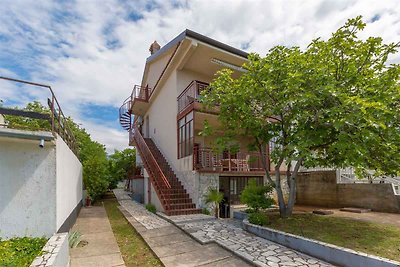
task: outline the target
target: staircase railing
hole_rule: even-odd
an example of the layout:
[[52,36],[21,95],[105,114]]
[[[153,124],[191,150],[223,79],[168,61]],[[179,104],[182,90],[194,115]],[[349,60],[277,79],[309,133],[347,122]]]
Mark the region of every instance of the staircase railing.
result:
[[[119,121],[122,127],[126,130],[132,129],[131,128],[132,124],[131,111],[131,104],[132,102],[131,97],[128,97],[123,103],[119,109]],[[128,117],[123,117],[126,116]]]
[[149,164],[148,169],[150,169],[154,172],[155,172],[156,176],[161,178],[161,180],[166,188],[171,188],[171,186],[168,180],[161,169],[146,143],[138,128],[136,124],[134,126],[134,134],[133,136],[137,147],[142,157],[144,162],[148,162],[146,163]]

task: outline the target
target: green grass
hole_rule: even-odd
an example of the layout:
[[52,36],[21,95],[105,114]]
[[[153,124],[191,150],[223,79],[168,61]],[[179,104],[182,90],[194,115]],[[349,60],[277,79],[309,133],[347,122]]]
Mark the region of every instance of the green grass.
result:
[[0,241],[0,266],[5,267],[13,267],[17,266],[22,267],[29,266],[35,258],[36,256],[40,255],[43,247],[46,244],[47,240],[46,238],[39,238],[24,237],[20,238],[15,238],[8,240]]
[[280,218],[278,214],[268,213],[269,222],[266,226],[271,228],[317,240],[355,250],[395,260],[400,262],[400,228],[391,225],[374,223],[359,221],[351,219],[310,214],[295,214],[291,217],[287,219]]
[[104,206],[111,224],[114,235],[116,239],[126,266],[163,266],[159,259],[155,256],[151,250],[142,238],[136,231],[129,223],[117,207],[119,205],[116,199],[108,199],[104,201]]

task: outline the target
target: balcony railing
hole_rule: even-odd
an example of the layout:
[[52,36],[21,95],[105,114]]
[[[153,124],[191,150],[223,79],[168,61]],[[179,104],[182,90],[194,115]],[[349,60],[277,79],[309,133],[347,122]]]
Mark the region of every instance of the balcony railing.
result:
[[225,172],[260,172],[264,171],[261,160],[260,154],[257,152],[239,152],[231,154],[232,153],[217,153],[210,148],[203,148],[195,147],[193,157],[193,169],[202,171]]
[[194,80],[195,81],[192,81],[178,97],[177,99],[178,103],[178,113],[182,112],[185,108],[194,102],[198,100],[201,92],[202,91],[207,87],[208,87],[208,84],[206,83]]
[[153,91],[152,89],[147,86],[145,86],[135,85],[132,92],[131,96],[132,100],[136,100],[135,99],[148,102],[149,99]]

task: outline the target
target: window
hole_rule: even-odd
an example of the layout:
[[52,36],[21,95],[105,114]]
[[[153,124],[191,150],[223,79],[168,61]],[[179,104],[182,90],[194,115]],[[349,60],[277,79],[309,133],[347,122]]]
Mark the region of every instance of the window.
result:
[[182,158],[191,155],[193,152],[193,139],[194,134],[193,123],[193,112],[190,112],[185,116],[178,121],[178,158]]

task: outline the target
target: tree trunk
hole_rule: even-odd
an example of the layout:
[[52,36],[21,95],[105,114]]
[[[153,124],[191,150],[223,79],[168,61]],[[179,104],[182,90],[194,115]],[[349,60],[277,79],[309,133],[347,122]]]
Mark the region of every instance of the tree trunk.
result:
[[218,220],[219,216],[219,205],[220,204],[216,203],[215,212],[215,216]]
[[281,182],[281,178],[280,169],[281,163],[275,167],[275,188],[277,193],[278,201],[280,216],[283,218],[287,217],[286,216],[286,206],[282,189]]
[[289,180],[289,197],[287,207],[285,213],[285,217],[289,217],[292,215],[294,206],[296,199],[296,195],[297,179],[298,173],[303,161],[303,159],[299,159],[296,163],[294,170],[291,173]]

